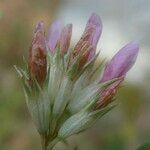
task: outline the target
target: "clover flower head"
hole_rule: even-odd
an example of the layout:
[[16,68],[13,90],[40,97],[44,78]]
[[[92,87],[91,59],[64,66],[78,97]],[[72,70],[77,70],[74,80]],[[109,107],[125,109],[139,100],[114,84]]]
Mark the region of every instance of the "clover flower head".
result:
[[123,47],[109,62],[105,64],[102,60],[96,67],[95,63],[98,57],[99,53],[96,53],[97,44],[102,32],[102,23],[100,18],[97,14],[93,13],[90,17],[87,23],[84,31],[80,39],[74,47],[75,48],[70,47],[70,43],[72,34],[72,24],[68,24],[64,27],[59,21],[55,21],[50,27],[48,37],[45,37],[44,25],[43,22],[39,22],[36,27],[29,52],[28,66],[26,72],[22,69],[17,69],[21,77],[23,84],[28,108],[34,121],[38,131],[42,138],[43,150],[46,150],[48,146],[52,149],[57,142],[65,139],[70,136],[81,132],[93,125],[95,122],[114,107],[111,103],[113,100],[127,73],[131,68],[135,62],[139,51],[139,46],[137,42],[132,42]]

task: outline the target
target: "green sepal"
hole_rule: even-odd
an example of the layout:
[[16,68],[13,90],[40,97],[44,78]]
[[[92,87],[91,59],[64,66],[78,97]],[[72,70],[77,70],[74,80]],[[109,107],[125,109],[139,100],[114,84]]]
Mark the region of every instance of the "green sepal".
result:
[[105,66],[104,68],[105,64],[105,60],[102,60],[98,66],[96,67],[91,71],[89,77],[90,75],[89,79],[91,83],[92,82],[98,83],[102,78],[104,70]]
[[60,116],[63,112],[65,108],[68,103],[68,102],[70,99],[70,95],[72,87],[72,81],[67,78],[64,76],[63,78],[62,76],[62,81],[60,85],[60,87],[57,93],[57,95],[55,99],[55,101],[53,107],[53,112],[52,112],[55,119],[56,116],[56,118]]
[[92,126],[97,120],[98,119],[102,117],[102,116],[108,112],[113,108],[115,107],[113,106],[109,106],[104,108],[100,110],[99,110],[89,113],[90,112],[83,110],[85,111],[80,111],[80,112],[72,116],[63,124],[58,133],[58,137],[65,138],[66,138],[74,134],[77,134]]
[[91,83],[91,84],[82,89],[79,88],[79,91],[77,86],[75,90],[74,89],[72,94],[71,96],[71,100],[68,106],[69,111],[73,114],[79,111],[85,107],[92,101],[96,102],[100,96],[101,91],[102,91],[110,85],[117,81],[119,79],[115,79],[101,83],[95,84]]

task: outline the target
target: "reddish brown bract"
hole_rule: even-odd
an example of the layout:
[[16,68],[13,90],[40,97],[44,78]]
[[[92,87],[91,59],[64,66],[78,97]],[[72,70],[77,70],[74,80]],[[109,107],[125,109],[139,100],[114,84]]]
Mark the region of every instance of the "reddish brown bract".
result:
[[32,84],[32,82],[35,78],[41,86],[44,81],[46,77],[47,68],[46,53],[46,45],[44,31],[43,24],[41,21],[37,26],[35,30],[34,35],[32,42],[31,47],[29,51],[29,62],[28,60],[29,70],[30,81]]
[[98,109],[102,108],[106,106],[110,103],[111,103],[111,102],[116,94],[118,90],[119,89],[122,82],[123,82],[124,78],[120,78],[122,79],[116,81],[116,82],[109,86],[103,91],[102,91],[100,100],[97,102],[96,109]]

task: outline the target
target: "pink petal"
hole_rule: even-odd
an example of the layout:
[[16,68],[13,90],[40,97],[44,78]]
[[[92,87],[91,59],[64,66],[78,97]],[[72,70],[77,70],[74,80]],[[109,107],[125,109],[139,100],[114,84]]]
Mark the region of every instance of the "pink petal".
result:
[[91,44],[93,47],[93,51],[90,52],[89,59],[90,59],[95,55],[97,44],[101,35],[102,31],[102,22],[100,18],[97,14],[93,13],[89,19],[86,26],[85,32],[90,28],[92,29],[93,27],[93,33],[92,31],[91,36],[89,40]]
[[102,23],[100,18],[97,14],[93,13],[89,19],[86,26],[85,32],[86,34],[86,32],[89,28],[93,29],[93,31],[90,36],[89,40],[92,46],[95,47],[96,47],[99,40],[100,36],[102,32]]
[[50,51],[54,53],[56,47],[60,39],[62,28],[62,26],[60,22],[59,21],[55,21],[51,26],[49,30],[48,42],[48,46],[50,50]]
[[66,53],[70,45],[70,42],[72,34],[72,24],[67,24],[63,29],[61,34],[60,41],[60,48],[63,53]]
[[111,79],[123,76],[127,75],[126,74],[134,64],[136,60],[138,54],[139,48],[139,44],[135,42],[132,42],[128,44],[119,51],[112,59],[107,65],[104,71],[104,74],[102,80],[103,82],[108,80],[112,80]]

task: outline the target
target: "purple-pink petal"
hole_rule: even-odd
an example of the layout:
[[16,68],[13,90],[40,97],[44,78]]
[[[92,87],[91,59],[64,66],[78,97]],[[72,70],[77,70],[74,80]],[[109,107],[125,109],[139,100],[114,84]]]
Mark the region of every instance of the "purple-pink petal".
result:
[[95,55],[97,44],[101,35],[102,31],[102,22],[100,18],[97,14],[93,13],[89,19],[86,26],[85,33],[89,28],[93,29],[93,33],[92,31],[91,34],[89,41],[93,48],[94,49],[90,52],[89,56],[89,60],[90,59]]
[[102,23],[100,18],[97,14],[93,13],[89,19],[86,26],[85,30],[85,34],[86,32],[89,28],[93,29],[93,32],[91,32],[91,35],[89,39],[90,42],[93,47],[96,47],[99,40],[100,36],[102,32]]
[[60,42],[60,48],[63,54],[66,53],[70,45],[70,42],[72,34],[72,24],[67,24],[63,29],[61,33]]
[[139,48],[139,44],[135,42],[132,42],[128,44],[121,49],[112,59],[107,65],[104,71],[103,77],[101,81],[102,82],[113,79],[113,78],[122,77],[120,76],[125,76],[126,74],[134,64],[136,60],[138,54]]
[[56,47],[58,42],[59,42],[61,34],[62,28],[62,26],[60,22],[59,21],[55,21],[51,26],[49,30],[48,43],[47,43],[50,50],[50,51],[54,53]]

